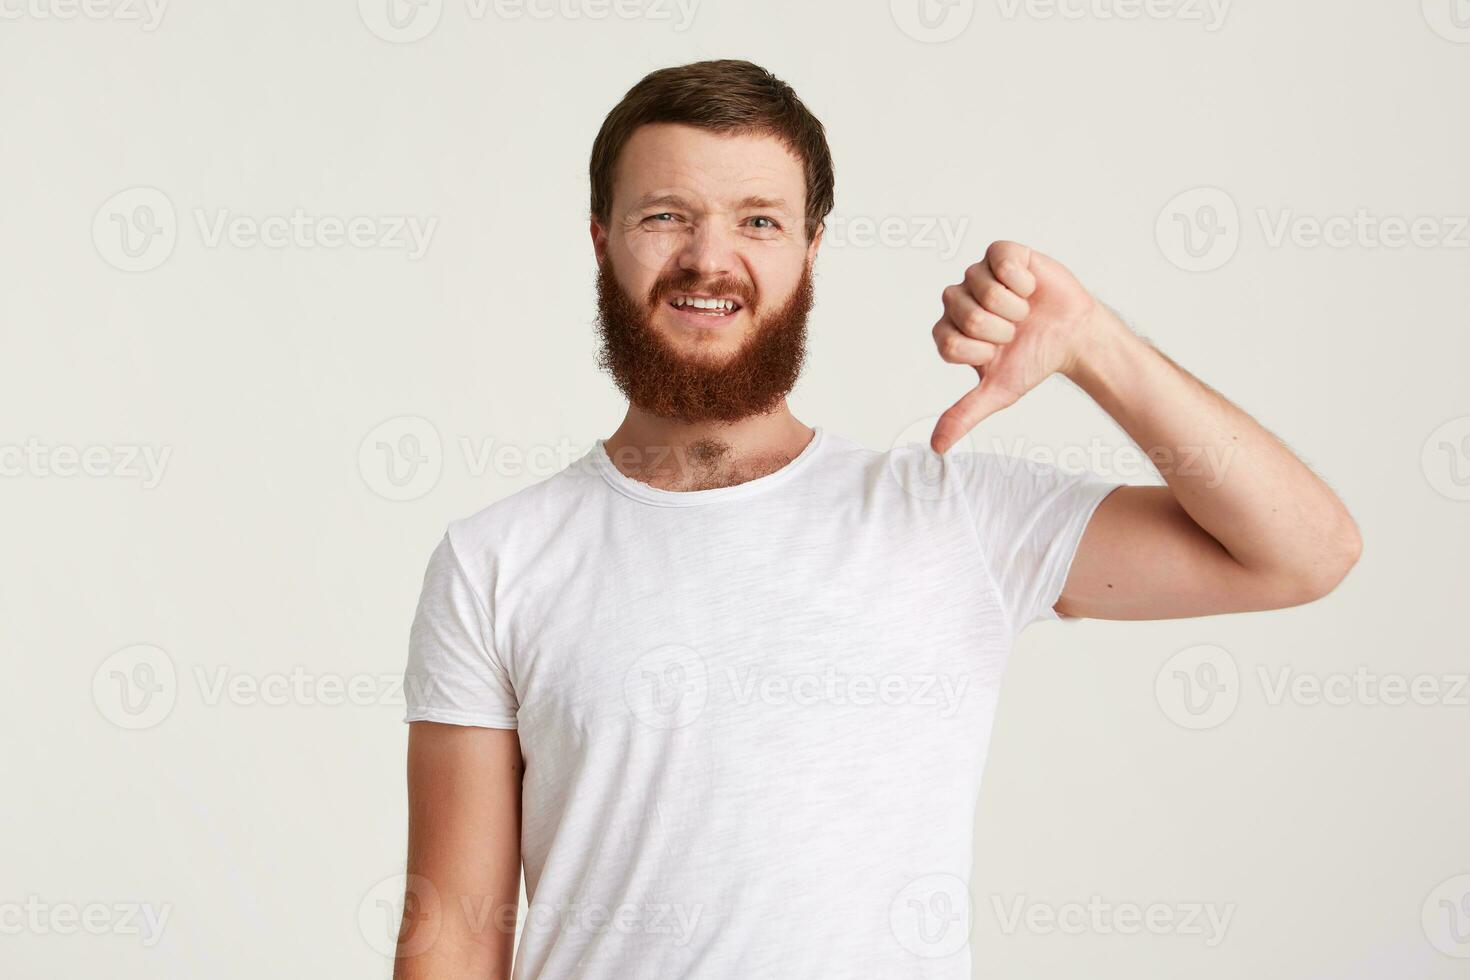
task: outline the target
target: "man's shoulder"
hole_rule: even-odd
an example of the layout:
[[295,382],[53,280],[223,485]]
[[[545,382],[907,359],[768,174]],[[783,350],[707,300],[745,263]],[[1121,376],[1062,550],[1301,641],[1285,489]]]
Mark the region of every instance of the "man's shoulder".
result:
[[587,494],[596,490],[601,481],[590,461],[590,450],[562,468],[448,523],[447,533],[451,543],[462,560],[469,561],[473,556],[503,549],[527,538],[544,538],[564,526],[585,500]]

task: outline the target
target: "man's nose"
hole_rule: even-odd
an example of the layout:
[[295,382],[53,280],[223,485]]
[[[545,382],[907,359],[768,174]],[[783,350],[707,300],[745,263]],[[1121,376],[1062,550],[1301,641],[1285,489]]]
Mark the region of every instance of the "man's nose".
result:
[[678,255],[678,262],[681,269],[696,272],[703,280],[731,274],[736,266],[735,237],[718,222],[702,221],[697,224]]

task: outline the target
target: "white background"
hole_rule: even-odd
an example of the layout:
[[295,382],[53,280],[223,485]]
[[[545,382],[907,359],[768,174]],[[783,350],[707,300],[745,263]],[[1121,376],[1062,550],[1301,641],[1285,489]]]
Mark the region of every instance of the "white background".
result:
[[[383,947],[406,844],[400,673],[423,565],[447,522],[548,474],[615,427],[623,404],[595,366],[586,162],[601,117],[649,69],[711,57],[748,57],[788,80],[829,129],[839,203],[819,267],[809,367],[792,400],[797,417],[882,449],[954,401],[974,375],[938,361],[929,336],[942,290],[997,237],[1024,240],[1059,258],[1161,348],[1264,421],[1339,490],[1362,526],[1367,551],[1348,581],[1324,602],[1279,613],[1148,624],[1042,624],[1023,636],[1008,676],[980,806],[972,903],[976,977],[1460,978],[1470,962],[1470,815],[1466,747],[1465,547],[1470,538],[1470,261],[1464,96],[1470,84],[1470,7],[1462,0],[1367,4],[1095,0],[932,3],[928,30],[908,3],[673,2],[540,0],[527,7],[433,0],[395,29],[381,0],[308,4],[275,0],[176,2],[155,15],[120,0],[0,0],[0,332],[1,657],[0,970],[7,977],[387,976]],[[1034,453],[1071,447],[1074,461],[1144,483],[1114,425],[1059,380],[982,426],[972,448]],[[1167,908],[1176,929],[1007,927],[1015,904],[1060,915],[1090,900]],[[1372,685],[1331,703],[1274,693],[1282,671],[1318,679],[1357,672],[1438,687],[1430,703],[1385,704]],[[222,218],[248,230],[299,210],[312,232],[277,247],[211,233]],[[1177,925],[1192,902],[1231,910],[1222,941]],[[1203,656],[1219,682],[1211,714],[1181,699]],[[433,229],[420,256],[392,232],[404,215]],[[366,244],[329,246],[333,222],[356,218]],[[140,933],[143,906],[169,914],[160,936]],[[1347,230],[1336,246],[1309,237],[1321,225]],[[1420,243],[1384,244],[1420,218]]]

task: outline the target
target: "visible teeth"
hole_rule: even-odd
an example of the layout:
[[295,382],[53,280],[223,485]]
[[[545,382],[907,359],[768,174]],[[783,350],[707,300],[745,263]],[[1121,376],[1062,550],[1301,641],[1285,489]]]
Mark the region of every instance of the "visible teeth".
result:
[[673,305],[680,307],[686,306],[697,309],[717,310],[726,312],[733,311],[735,304],[733,300],[714,299],[680,296],[673,299]]

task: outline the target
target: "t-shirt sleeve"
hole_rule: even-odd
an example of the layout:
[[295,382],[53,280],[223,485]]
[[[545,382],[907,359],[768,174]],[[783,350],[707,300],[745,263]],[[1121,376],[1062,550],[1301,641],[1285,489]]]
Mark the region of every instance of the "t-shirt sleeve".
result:
[[1015,633],[1035,621],[1060,619],[1053,607],[1060,597],[1084,530],[1100,502],[1121,485],[1089,472],[1073,474],[1051,464],[982,452],[965,453],[969,465],[967,495],[982,551]]
[[410,634],[408,664],[405,675],[406,722],[427,721],[502,729],[516,729],[517,700],[508,673],[494,648],[491,618],[482,596],[474,589],[447,533],[430,557]]

